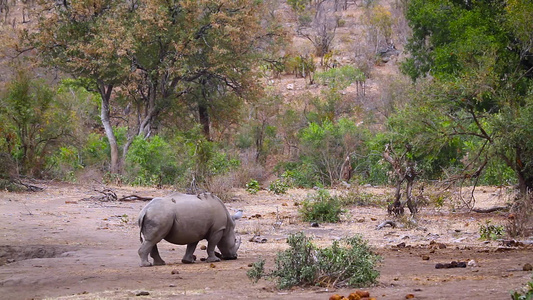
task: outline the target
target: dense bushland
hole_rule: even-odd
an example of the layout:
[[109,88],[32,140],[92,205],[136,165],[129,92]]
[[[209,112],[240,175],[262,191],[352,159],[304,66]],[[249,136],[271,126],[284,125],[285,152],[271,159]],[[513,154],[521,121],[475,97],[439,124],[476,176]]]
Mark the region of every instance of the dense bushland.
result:
[[[386,146],[399,163],[409,163],[417,181],[444,180],[460,185],[517,184],[523,194],[532,187],[533,83],[530,16],[533,8],[528,1],[508,0],[504,6],[496,3],[443,3],[436,1],[385,2],[365,0],[363,5],[352,8],[334,1],[288,1],[288,7],[273,1],[243,1],[243,9],[236,9],[233,1],[186,1],[178,3],[147,0],[132,6],[129,1],[86,1],[77,5],[53,2],[26,12],[33,17],[11,32],[3,23],[2,36],[14,42],[4,44],[3,53],[12,53],[10,63],[11,76],[0,89],[0,153],[3,163],[14,167],[1,174],[4,179],[25,176],[75,181],[83,178],[139,185],[173,185],[183,188],[227,189],[234,186],[242,187],[256,179],[259,186],[281,194],[289,187],[327,187],[344,182],[352,184],[396,184],[395,172],[403,167],[383,158]],[[386,57],[406,40],[406,55],[402,63],[403,74],[395,75],[382,90],[369,95],[365,88],[375,64],[389,63]],[[361,26],[365,38],[356,46],[357,57],[342,61],[346,37],[337,36],[339,29]],[[303,79],[304,89],[292,94],[275,84],[280,76]],[[59,70],[55,79],[30,72],[29,57],[46,71],[53,67]],[[290,45],[291,38],[309,41],[306,47]],[[361,17],[355,20],[347,10],[361,10]],[[413,34],[406,36],[404,24],[409,24]]]

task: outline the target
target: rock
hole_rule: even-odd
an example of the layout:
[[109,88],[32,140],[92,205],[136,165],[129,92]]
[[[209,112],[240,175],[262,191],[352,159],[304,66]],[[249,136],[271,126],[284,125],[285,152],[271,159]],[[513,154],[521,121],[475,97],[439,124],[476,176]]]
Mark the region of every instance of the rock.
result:
[[330,295],[329,300],[339,300],[343,298],[342,296],[338,294],[335,294],[331,296]]
[[319,227],[319,226],[318,222],[312,222],[311,225],[311,227]]
[[179,274],[180,273],[179,270],[175,269],[171,271],[171,274],[176,275],[174,274]]
[[472,267],[477,267],[479,266],[477,262],[474,260],[470,260],[467,264],[467,266]]
[[428,260],[431,258],[427,255],[423,255],[422,258],[424,260]]
[[255,235],[250,239],[250,242],[261,243],[265,243],[267,242],[267,238],[261,237],[263,236]]
[[282,203],[282,206],[288,206],[288,203]]
[[405,297],[405,299],[411,299],[415,298],[414,294],[407,294]]
[[523,267],[523,271],[531,271],[533,270],[533,266],[529,263],[526,263]]
[[403,242],[397,245],[396,246],[396,247],[401,248],[405,248],[406,246],[405,242]]
[[370,297],[370,295],[368,291],[357,290],[354,292],[362,298],[369,297]]
[[286,86],[287,90],[294,90],[294,84],[287,84],[287,88]]
[[208,248],[204,245],[201,245],[200,249],[202,250],[206,250]]
[[354,293],[351,293],[348,297],[349,300],[360,300],[361,298],[358,294]]
[[137,292],[136,292],[135,296],[146,296],[150,295],[150,293],[146,291],[139,291]]
[[216,265],[213,263],[211,263],[210,266],[210,268],[216,268]]

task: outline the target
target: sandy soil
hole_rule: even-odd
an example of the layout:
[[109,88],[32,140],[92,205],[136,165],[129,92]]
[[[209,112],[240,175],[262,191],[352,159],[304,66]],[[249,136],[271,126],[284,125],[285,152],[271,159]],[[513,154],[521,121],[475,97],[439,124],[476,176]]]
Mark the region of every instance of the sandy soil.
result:
[[[161,255],[169,265],[146,268],[139,267],[139,234],[136,222],[137,214],[146,203],[141,201],[109,202],[81,199],[98,195],[94,190],[102,187],[57,183],[40,183],[46,190],[36,193],[14,193],[0,192],[0,214],[3,220],[0,227],[0,298],[5,299],[190,299],[327,299],[333,294],[347,295],[354,289],[336,289],[320,287],[295,288],[290,290],[276,290],[274,282],[263,280],[254,285],[246,276],[248,265],[263,257],[271,267],[276,252],[286,248],[285,239],[290,232],[304,231],[315,238],[316,244],[325,246],[335,239],[360,233],[383,259],[379,266],[379,284],[365,288],[377,299],[405,299],[406,294],[413,294],[416,299],[509,299],[510,291],[520,289],[531,277],[531,272],[521,271],[524,264],[533,262],[533,250],[530,246],[509,248],[501,247],[497,241],[487,242],[479,240],[479,225],[489,219],[496,224],[504,224],[506,215],[502,214],[481,214],[451,213],[445,210],[423,208],[415,228],[385,228],[376,231],[376,226],[388,218],[384,209],[375,207],[351,207],[340,224],[321,224],[317,229],[298,219],[298,207],[293,205],[306,195],[307,191],[292,190],[286,195],[276,196],[263,191],[253,196],[238,190],[236,200],[226,204],[229,210],[244,209],[244,217],[236,224],[243,241],[237,260],[220,262],[213,265],[203,262],[187,265],[180,263],[185,247],[163,242],[159,244]],[[162,196],[171,191],[144,188],[114,187],[117,195]],[[502,201],[495,188],[484,188],[484,197],[478,197],[478,205],[490,206]],[[448,263],[452,261],[476,260],[479,267],[436,269],[435,263]],[[267,239],[266,243],[249,242],[254,234],[260,234]],[[442,250],[430,244],[431,240],[446,245]],[[196,253],[199,259],[207,255],[198,246]],[[403,242],[407,247],[397,247]],[[135,296],[141,292],[149,295]]]

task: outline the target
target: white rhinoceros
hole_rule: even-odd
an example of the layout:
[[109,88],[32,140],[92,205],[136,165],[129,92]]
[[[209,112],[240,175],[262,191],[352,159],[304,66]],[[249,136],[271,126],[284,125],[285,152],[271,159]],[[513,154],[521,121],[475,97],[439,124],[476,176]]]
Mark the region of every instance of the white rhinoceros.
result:
[[157,243],[164,239],[170,243],[187,246],[186,252],[182,260],[183,263],[193,263],[195,259],[193,254],[199,241],[204,239],[208,241],[207,251],[208,255],[207,262],[215,262],[221,260],[215,253],[215,247],[219,248],[222,259],[236,259],[239,246],[241,242],[234,232],[235,220],[239,217],[231,216],[222,201],[217,197],[209,193],[205,193],[198,195],[191,195],[175,193],[168,196],[155,198],[148,203],[141,211],[138,220],[138,224],[140,228],[140,239],[142,244],[138,251],[141,261],[141,266],[152,266],[148,259],[148,253],[154,259],[154,265],[164,265],[165,263],[160,257],[157,247]]

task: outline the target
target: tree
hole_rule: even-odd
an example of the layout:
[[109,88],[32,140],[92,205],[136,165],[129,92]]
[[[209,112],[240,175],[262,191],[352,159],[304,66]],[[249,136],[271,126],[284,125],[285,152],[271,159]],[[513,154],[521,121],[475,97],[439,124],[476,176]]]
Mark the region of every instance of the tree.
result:
[[0,135],[3,141],[0,145],[5,144],[5,149],[0,149],[1,152],[6,152],[13,157],[19,167],[22,174],[40,178],[43,174],[46,157],[51,154],[55,146],[59,144],[61,140],[72,136],[75,124],[70,118],[73,112],[60,101],[56,93],[42,82],[32,79],[25,71],[18,71],[12,81],[7,85],[5,94],[0,99],[0,116],[3,120]]
[[[412,137],[430,134],[446,137],[447,141],[459,138],[464,144],[462,179],[467,178],[477,181],[490,161],[501,161],[515,172],[520,191],[524,194],[533,187],[533,141],[529,123],[533,118],[531,113],[533,84],[532,26],[526,16],[533,16],[533,5],[528,1],[428,1],[414,0],[409,3],[407,18],[414,33],[407,46],[411,55],[402,66],[402,70],[412,78],[426,86],[413,99],[413,103],[406,110],[412,121],[425,125],[425,129]],[[422,79],[430,74],[427,80]]]
[[[148,0],[142,1],[78,0],[45,4],[40,15],[37,33],[32,36],[32,40],[47,65],[56,67],[77,78],[89,78],[88,87],[98,91],[101,96],[101,118],[111,149],[111,173],[119,173],[124,158],[135,136],[147,138],[151,135],[157,120],[188,93],[199,88],[206,97],[197,103],[200,122],[207,122],[212,102],[217,100],[215,94],[223,94],[226,90],[236,91],[241,97],[254,88],[255,78],[253,65],[256,61],[260,41],[266,38],[276,38],[275,34],[264,31],[260,25],[262,2],[249,0],[237,1],[192,0],[184,1],[170,1]],[[120,158],[117,142],[113,132],[112,118],[119,113],[113,109],[119,99],[123,99],[124,106],[135,109],[135,115],[123,116],[129,126],[128,140],[125,144]]]

